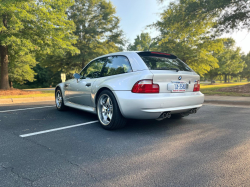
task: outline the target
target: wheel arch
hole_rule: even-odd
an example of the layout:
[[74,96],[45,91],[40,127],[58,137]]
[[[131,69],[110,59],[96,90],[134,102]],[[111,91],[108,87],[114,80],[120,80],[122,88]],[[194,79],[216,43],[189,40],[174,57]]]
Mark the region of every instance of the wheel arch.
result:
[[99,89],[96,94],[95,97],[94,102],[95,100],[95,109],[97,106],[97,102],[99,101],[97,101],[100,94],[103,90],[108,90],[113,94],[115,98],[121,113],[122,113],[123,117],[124,115],[122,109],[120,105],[119,98],[118,100],[117,96],[110,88],[106,87],[103,87]]
[[63,90],[64,84],[60,83],[61,84],[56,85],[55,90],[55,95],[56,93],[56,92],[59,88],[61,90],[63,98],[65,96],[64,93],[64,88]]
[[95,95],[94,103],[95,101],[94,105],[95,103],[95,107],[96,107],[98,98],[100,94],[103,90],[108,90],[112,92],[112,90],[107,87],[103,87],[99,89]]
[[55,93],[57,89],[61,89],[59,85],[58,84],[55,88]]
[[57,85],[55,88],[55,95],[58,89],[60,89],[62,93],[62,90],[60,86],[61,85]]

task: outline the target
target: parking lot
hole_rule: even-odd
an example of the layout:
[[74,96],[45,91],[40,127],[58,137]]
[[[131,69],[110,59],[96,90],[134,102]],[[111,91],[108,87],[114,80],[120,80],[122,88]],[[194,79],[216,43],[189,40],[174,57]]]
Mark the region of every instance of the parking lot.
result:
[[182,119],[167,119],[159,122],[154,120],[130,120],[125,128],[114,131],[103,130],[100,126],[95,115],[73,109],[62,112],[57,111],[53,102],[20,104],[0,106],[0,186],[125,186],[250,186],[250,107],[244,106],[205,105],[195,114]]

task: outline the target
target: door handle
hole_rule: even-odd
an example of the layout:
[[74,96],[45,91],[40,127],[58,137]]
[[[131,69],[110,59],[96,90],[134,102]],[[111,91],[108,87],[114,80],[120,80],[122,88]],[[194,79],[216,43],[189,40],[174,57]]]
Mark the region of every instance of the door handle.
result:
[[91,86],[91,83],[88,83],[84,86],[88,87]]

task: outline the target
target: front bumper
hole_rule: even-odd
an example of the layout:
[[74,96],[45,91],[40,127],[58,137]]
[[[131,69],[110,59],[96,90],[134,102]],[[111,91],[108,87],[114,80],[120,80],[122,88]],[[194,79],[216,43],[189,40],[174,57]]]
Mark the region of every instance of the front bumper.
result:
[[156,119],[164,112],[179,113],[186,112],[194,108],[200,108],[204,100],[204,95],[200,92],[173,93],[169,93],[147,94],[141,94],[133,93],[130,91],[113,91],[118,103],[120,109],[122,114],[125,118],[140,119]]

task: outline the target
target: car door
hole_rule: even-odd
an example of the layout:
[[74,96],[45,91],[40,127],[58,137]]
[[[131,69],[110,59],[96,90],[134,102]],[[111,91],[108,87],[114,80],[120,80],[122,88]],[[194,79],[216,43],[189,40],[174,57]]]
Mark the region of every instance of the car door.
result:
[[75,79],[75,82],[70,84],[71,89],[74,94],[74,96],[70,98],[70,102],[81,105],[90,106],[92,105],[91,100],[91,90],[93,85],[96,80],[102,77],[101,75],[104,63],[104,60],[102,59],[98,59],[89,63],[80,73],[81,77],[79,80]]

